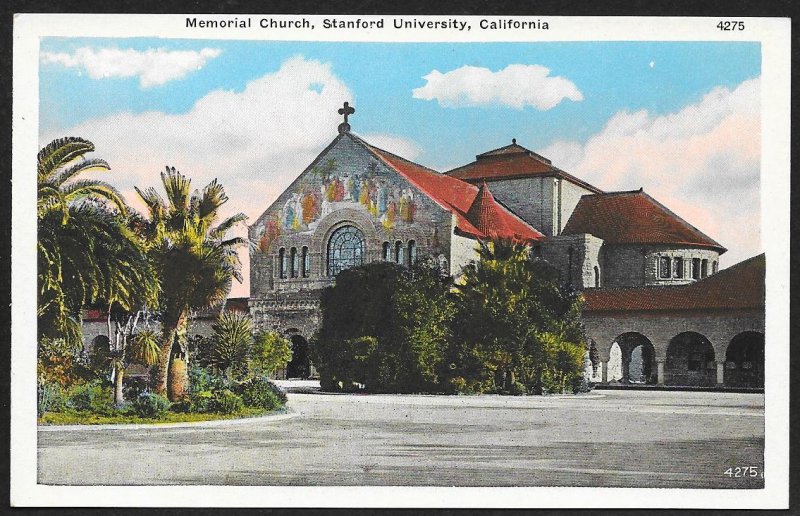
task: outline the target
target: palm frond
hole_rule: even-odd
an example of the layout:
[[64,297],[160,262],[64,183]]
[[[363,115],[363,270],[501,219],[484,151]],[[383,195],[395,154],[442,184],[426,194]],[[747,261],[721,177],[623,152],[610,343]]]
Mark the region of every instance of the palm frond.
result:
[[238,223],[246,221],[249,218],[243,213],[237,213],[237,214],[227,218],[218,225],[209,231],[209,236],[213,239],[220,239],[224,237],[226,233]]
[[58,187],[62,185],[79,174],[83,172],[95,169],[110,170],[110,166],[105,160],[97,158],[83,160],[65,169],[61,169],[50,177],[47,182],[53,186]]
[[127,206],[120,192],[115,188],[109,184],[101,181],[83,180],[70,183],[62,188],[62,192],[64,196],[68,201],[83,198],[96,198],[110,202],[113,206],[123,214],[127,212]]
[[37,158],[38,164],[37,168],[38,172],[37,176],[40,183],[46,181],[61,167],[87,153],[95,150],[94,144],[88,140],[78,137],[64,137],[53,141],[39,151]]

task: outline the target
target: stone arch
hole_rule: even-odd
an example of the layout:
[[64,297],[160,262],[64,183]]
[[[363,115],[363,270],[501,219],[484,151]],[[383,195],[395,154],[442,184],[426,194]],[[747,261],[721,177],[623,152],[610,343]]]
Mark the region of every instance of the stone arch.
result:
[[713,386],[716,382],[716,365],[714,348],[710,341],[703,334],[692,331],[686,331],[676,335],[671,339],[667,348],[665,365],[666,383],[670,385]]
[[[623,383],[630,384],[656,383],[656,355],[655,348],[650,339],[640,332],[628,331],[619,335],[613,340],[609,352],[609,366],[608,380],[617,379]],[[615,349],[618,353],[612,353]]]
[[327,250],[328,241],[332,233],[341,226],[351,225],[356,227],[364,233],[368,255],[371,253],[378,253],[381,248],[381,242],[383,241],[378,239],[378,234],[372,220],[370,219],[368,215],[358,210],[350,208],[343,208],[331,212],[321,219],[314,232],[313,238],[315,250],[319,255],[324,257]]
[[326,250],[324,257],[326,273],[327,277],[334,277],[343,270],[353,267],[361,265],[368,262],[366,239],[362,230],[356,226],[351,224],[343,224],[337,226],[330,234],[327,241]]
[[764,334],[756,331],[744,331],[733,337],[726,348],[725,361],[724,384],[733,386],[764,388],[764,368],[765,364],[764,357]]

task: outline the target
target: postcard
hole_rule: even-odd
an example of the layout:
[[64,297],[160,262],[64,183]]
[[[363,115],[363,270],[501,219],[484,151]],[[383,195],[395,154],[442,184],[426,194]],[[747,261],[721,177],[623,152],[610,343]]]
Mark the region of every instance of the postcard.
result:
[[11,500],[14,506],[407,507],[788,508],[790,23],[788,19],[512,16],[18,14],[14,22]]

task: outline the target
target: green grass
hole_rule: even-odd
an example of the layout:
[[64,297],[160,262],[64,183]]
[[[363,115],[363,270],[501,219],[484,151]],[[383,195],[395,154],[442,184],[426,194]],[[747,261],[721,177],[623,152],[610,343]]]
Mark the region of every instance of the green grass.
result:
[[38,425],[90,425],[113,424],[156,424],[205,421],[248,418],[261,416],[282,410],[278,409],[273,411],[255,408],[246,408],[239,412],[232,414],[204,413],[183,413],[169,412],[161,419],[146,418],[131,414],[122,413],[113,415],[106,415],[85,411],[45,412],[42,417],[38,418]]

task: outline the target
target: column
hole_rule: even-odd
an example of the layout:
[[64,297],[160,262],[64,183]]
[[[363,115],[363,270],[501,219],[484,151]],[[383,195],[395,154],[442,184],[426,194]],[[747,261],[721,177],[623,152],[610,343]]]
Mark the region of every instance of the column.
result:
[[724,374],[725,362],[716,362],[716,382],[717,386],[722,386],[724,383]]
[[657,383],[660,385],[664,385],[665,380],[664,365],[664,361],[662,360],[657,360]]
[[601,361],[601,379],[603,384],[609,383],[608,382],[608,360],[603,360],[605,361]]

